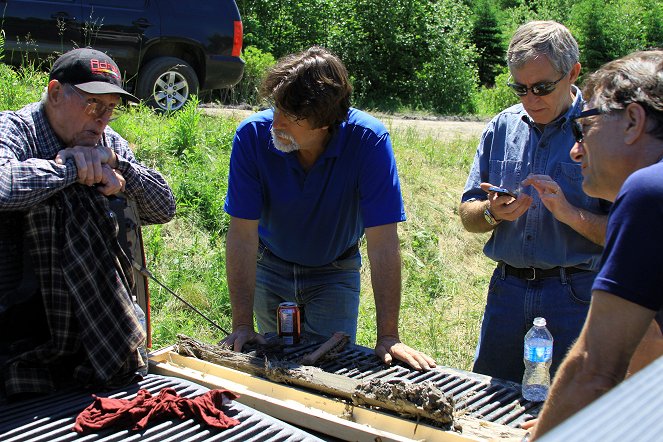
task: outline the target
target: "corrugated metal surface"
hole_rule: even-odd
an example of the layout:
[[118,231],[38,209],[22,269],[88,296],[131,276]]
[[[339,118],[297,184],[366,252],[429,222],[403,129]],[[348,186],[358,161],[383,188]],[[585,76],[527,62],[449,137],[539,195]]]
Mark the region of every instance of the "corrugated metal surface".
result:
[[[399,380],[415,383],[426,381],[432,382],[445,393],[452,396],[456,403],[456,411],[477,418],[517,428],[519,424],[537,416],[541,408],[541,403],[532,403],[522,398],[520,385],[512,382],[500,380],[465,371],[442,367],[426,372],[419,372],[401,364],[387,367],[375,356],[372,349],[355,345],[348,345],[333,361],[322,363],[318,366],[328,372],[345,375],[351,378],[366,380],[374,379]],[[319,347],[319,343],[307,345],[303,344],[285,349],[285,359],[295,361]]]
[[[76,391],[65,391],[60,393],[33,400],[10,404],[0,403],[0,442],[35,441],[138,441],[243,441],[289,441],[320,441],[321,439],[234,401],[224,411],[227,415],[241,421],[239,425],[223,431],[209,428],[192,420],[181,421],[171,420],[151,425],[145,430],[140,432],[128,431],[104,431],[83,436],[76,434],[72,429],[76,415],[92,402],[90,392]],[[145,380],[128,388],[100,393],[99,396],[122,398],[128,399],[134,397],[138,389],[145,388],[155,395],[163,388],[170,387],[175,389],[181,396],[190,397],[205,393],[208,389],[182,379],[153,375],[148,375]]]
[[663,441],[663,357],[659,357],[656,361],[637,373],[541,438],[541,442],[571,441],[598,442],[625,442],[629,441],[650,442]]

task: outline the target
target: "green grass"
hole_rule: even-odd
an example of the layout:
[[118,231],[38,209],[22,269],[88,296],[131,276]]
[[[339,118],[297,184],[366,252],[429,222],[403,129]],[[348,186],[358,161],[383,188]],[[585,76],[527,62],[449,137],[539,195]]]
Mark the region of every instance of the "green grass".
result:
[[[481,251],[487,236],[466,233],[462,228],[457,213],[458,202],[478,140],[457,140],[446,142],[421,136],[413,130],[393,130],[392,135],[402,186],[408,221],[399,225],[403,262],[403,292],[400,319],[401,338],[404,342],[433,356],[442,364],[463,369],[470,369],[477,339],[491,264]],[[233,134],[238,121],[221,117],[215,118],[200,114],[193,106],[173,115],[159,115],[144,107],[135,106],[111,125],[129,141],[139,160],[162,172],[176,193],[178,211],[175,219],[166,225],[144,227],[144,238],[148,268],[163,282],[226,329],[231,329],[230,307],[225,276],[225,236],[229,220],[222,207],[227,185],[228,162]],[[207,342],[216,342],[224,336],[156,284],[150,283],[154,348],[173,344],[177,333],[184,333]],[[38,99],[47,78],[30,68],[15,72],[0,63],[0,91],[13,91],[0,94],[0,109],[15,109]],[[372,348],[375,338],[375,312],[370,283],[369,263],[363,248],[364,262],[358,336],[358,343]]]

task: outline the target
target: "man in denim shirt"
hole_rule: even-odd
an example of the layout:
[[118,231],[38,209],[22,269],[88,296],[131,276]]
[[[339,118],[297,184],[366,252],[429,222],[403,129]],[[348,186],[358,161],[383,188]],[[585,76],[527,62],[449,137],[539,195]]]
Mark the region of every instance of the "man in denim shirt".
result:
[[[520,383],[523,373],[523,338],[536,316],[544,316],[554,339],[552,374],[579,333],[587,314],[591,293],[591,286],[597,271],[605,236],[608,204],[583,194],[581,167],[569,159],[568,152],[574,142],[570,118],[581,111],[583,102],[580,92],[573,84],[580,73],[578,45],[568,30],[556,21],[538,21],[525,24],[518,29],[510,42],[507,59],[512,76],[509,83],[522,102],[503,111],[491,121],[483,134],[464,191],[459,211],[464,227],[471,232],[493,232],[483,251],[498,264],[491,279],[473,371]],[[510,194],[489,189],[505,188]]]

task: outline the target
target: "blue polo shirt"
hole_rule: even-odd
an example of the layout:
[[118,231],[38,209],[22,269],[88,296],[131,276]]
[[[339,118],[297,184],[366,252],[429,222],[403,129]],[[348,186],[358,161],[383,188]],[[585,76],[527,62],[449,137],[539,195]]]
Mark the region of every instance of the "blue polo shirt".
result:
[[532,205],[522,216],[511,222],[502,222],[495,228],[484,248],[484,254],[496,261],[503,261],[514,267],[551,268],[557,266],[576,267],[594,271],[598,270],[602,247],[590,241],[567,225],[557,220],[541,201],[536,190],[532,187],[520,188],[521,181],[531,174],[541,174],[550,176],[557,182],[570,204],[597,214],[608,214],[609,203],[587,196],[582,189],[581,165],[570,158],[570,151],[575,142],[572,132],[570,117],[582,111],[583,101],[580,91],[574,86],[575,99],[567,112],[545,126],[542,133],[520,103],[501,112],[490,122],[482,135],[462,196],[463,202],[473,199],[486,200],[487,194],[478,186],[482,182],[487,182],[513,190],[519,190],[533,197]]
[[663,218],[663,162],[659,162],[636,171],[628,177],[620,189],[609,216],[608,222],[606,244],[601,268],[593,286],[593,290],[602,290],[652,310],[663,311],[663,274],[660,261],[660,249],[663,242],[663,230],[660,225]]
[[295,152],[285,154],[274,147],[270,134],[274,111],[268,110],[255,114],[242,122],[236,131],[230,161],[229,180],[224,209],[231,216],[244,219],[259,220],[259,238],[275,255],[287,261],[307,266],[328,265],[359,240],[367,228],[406,220],[397,171],[389,133],[380,121],[361,111],[351,108],[346,119],[335,132],[324,152],[308,172],[301,167]]

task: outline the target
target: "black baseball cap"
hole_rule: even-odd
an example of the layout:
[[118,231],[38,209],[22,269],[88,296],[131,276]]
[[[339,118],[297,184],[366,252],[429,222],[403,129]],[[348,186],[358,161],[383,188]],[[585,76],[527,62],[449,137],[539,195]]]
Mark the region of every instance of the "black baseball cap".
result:
[[75,85],[78,89],[91,94],[118,94],[125,99],[136,102],[141,101],[136,97],[122,89],[122,81],[120,71],[116,63],[107,55],[97,50],[89,48],[78,48],[67,52],[58,58],[54,63],[49,76],[49,80],[57,80],[61,83]]

